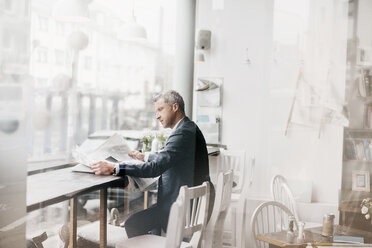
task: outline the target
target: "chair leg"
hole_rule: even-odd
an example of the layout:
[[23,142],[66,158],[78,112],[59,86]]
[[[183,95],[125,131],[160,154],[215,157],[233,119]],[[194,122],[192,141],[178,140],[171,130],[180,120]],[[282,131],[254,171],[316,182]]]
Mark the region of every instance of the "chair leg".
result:
[[244,201],[239,202],[238,211],[236,215],[237,215],[237,219],[236,234],[235,239],[236,237],[236,247],[245,247],[245,235],[244,235],[246,232],[246,210],[245,212],[247,201],[246,203],[246,199],[242,200]]
[[129,191],[125,189],[124,192],[124,205],[123,214],[126,219],[129,214],[130,198],[130,191]]
[[148,191],[144,191],[144,209],[147,209],[148,207]]
[[232,240],[231,241],[231,245],[234,247],[236,247],[236,227],[237,223],[236,219],[237,215],[236,213],[236,209],[235,207],[231,207],[231,225],[232,231],[231,236]]

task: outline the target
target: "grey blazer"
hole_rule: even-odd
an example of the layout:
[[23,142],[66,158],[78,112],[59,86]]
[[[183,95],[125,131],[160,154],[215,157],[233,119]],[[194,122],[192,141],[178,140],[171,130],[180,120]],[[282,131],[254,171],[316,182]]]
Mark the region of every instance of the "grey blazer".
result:
[[139,165],[129,164],[120,164],[119,176],[123,176],[125,175],[146,178],[160,176],[158,186],[158,198],[157,207],[160,207],[161,212],[167,220],[169,214],[170,208],[172,204],[176,199],[178,195],[180,187],[184,185],[191,187],[194,183],[195,150],[195,142],[197,125],[188,118],[185,117],[172,132],[166,142],[165,147],[160,153],[150,155],[147,162]]

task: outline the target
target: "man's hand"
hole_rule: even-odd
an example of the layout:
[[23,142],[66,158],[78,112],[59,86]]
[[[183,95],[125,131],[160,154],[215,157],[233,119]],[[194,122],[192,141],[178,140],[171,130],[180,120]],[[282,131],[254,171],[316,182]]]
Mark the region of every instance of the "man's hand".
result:
[[115,165],[111,163],[100,161],[101,162],[94,163],[90,165],[91,169],[93,170],[96,175],[111,175],[113,174]]
[[142,161],[144,162],[144,157],[146,156],[142,153],[138,151],[134,150],[128,153],[128,155],[132,157]]

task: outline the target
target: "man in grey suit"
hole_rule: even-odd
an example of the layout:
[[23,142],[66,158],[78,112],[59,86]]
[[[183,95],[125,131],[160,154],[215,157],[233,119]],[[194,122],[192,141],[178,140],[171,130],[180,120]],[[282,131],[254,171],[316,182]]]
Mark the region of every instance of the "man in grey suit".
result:
[[[166,142],[165,147],[161,152],[147,156],[140,152],[136,151],[129,152],[129,155],[143,161],[141,165],[129,164],[111,164],[104,162],[100,162],[90,165],[95,173],[104,175],[113,174],[118,176],[153,177],[160,176],[158,184],[158,199],[156,204],[145,210],[135,213],[126,220],[125,226],[128,237],[132,237],[149,233],[160,234],[161,229],[166,231],[171,204],[176,200],[181,186],[186,185],[190,187],[209,179],[208,157],[204,137],[195,123],[185,116],[184,107],[184,102],[181,96],[175,91],[169,91],[154,97],[156,116],[164,128],[172,128],[172,132]],[[202,175],[195,175],[196,172]]]

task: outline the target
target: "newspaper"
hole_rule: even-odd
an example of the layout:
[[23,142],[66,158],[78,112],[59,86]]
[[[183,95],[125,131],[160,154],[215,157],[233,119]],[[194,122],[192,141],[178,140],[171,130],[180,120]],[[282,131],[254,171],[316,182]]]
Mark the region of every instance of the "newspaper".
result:
[[[78,164],[70,169],[74,172],[94,173],[90,167],[90,164],[101,161],[112,162],[136,164],[142,164],[143,162],[139,160],[131,158],[128,154],[130,149],[124,138],[119,134],[116,133],[102,143],[102,141],[96,142],[98,141],[87,140],[80,146],[76,146],[75,150],[71,153]],[[130,188],[135,191],[143,191],[152,189],[156,188],[158,177],[152,178],[144,178],[132,177],[128,176]]]

